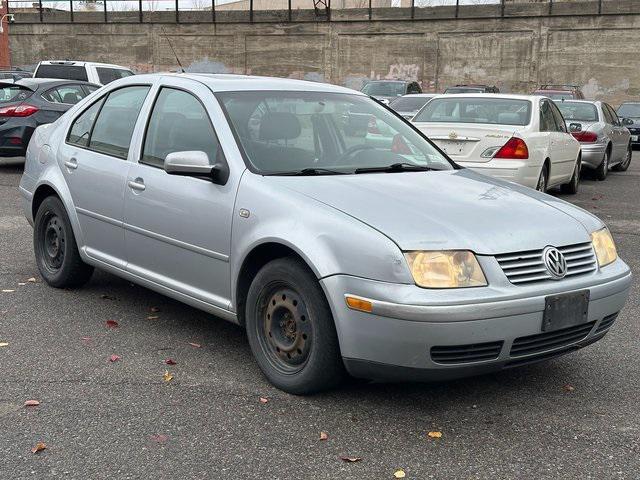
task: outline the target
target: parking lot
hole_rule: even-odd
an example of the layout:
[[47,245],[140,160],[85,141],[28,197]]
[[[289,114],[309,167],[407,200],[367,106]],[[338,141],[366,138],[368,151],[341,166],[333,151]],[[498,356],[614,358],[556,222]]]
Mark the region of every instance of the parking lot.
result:
[[[595,345],[549,362],[480,377],[439,384],[375,384],[353,381],[338,391],[307,397],[292,396],[275,389],[263,378],[252,358],[243,329],[111,275],[98,271],[86,287],[73,291],[51,289],[41,281],[33,258],[32,231],[21,212],[18,188],[22,164],[3,159],[0,164],[0,343],[0,384],[0,478],[211,478],[240,479],[351,478],[374,479],[394,478],[395,470],[404,469],[407,478],[637,478],[640,470],[640,357],[638,348],[640,300],[637,276],[627,306],[608,335]],[[612,172],[604,183],[586,177],[577,196],[561,196],[602,218],[612,231],[621,257],[638,273],[640,266],[640,152],[636,152],[629,172]],[[31,451],[41,441],[47,448],[35,455]],[[24,407],[26,400],[39,400],[39,406]],[[441,432],[441,438],[432,438],[428,432]]]

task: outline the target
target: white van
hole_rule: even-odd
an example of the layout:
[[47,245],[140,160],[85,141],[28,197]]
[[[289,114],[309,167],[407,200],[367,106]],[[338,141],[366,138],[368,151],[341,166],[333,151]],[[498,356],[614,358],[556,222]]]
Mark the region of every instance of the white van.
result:
[[128,68],[116,65],[92,62],[74,61],[64,60],[66,61],[41,61],[38,65],[34,73],[34,78],[52,78],[87,81],[95,84],[104,85],[118,79],[134,75],[134,73]]

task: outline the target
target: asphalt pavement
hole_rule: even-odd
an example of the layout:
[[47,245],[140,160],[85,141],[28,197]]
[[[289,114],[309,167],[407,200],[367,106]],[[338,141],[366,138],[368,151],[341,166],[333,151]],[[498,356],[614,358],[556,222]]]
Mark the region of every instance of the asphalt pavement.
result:
[[[106,273],[97,271],[88,285],[78,290],[55,290],[40,280],[33,256],[32,231],[21,211],[18,187],[22,163],[0,160],[0,479],[275,479],[393,479],[396,471],[403,468],[407,479],[561,479],[640,479],[640,292],[640,152],[636,152],[629,172],[611,174],[604,183],[585,178],[578,196],[560,196],[605,219],[617,242],[619,254],[636,272],[630,300],[607,337],[594,345],[549,362],[480,377],[439,384],[374,384],[352,381],[339,390],[309,397],[290,396],[271,387],[257,368],[241,328]],[[43,451],[32,453],[39,441],[47,446]],[[39,406],[24,407],[27,400],[39,400]],[[441,438],[430,438],[428,432],[441,432]],[[109,319],[118,323],[116,328],[108,328]],[[346,463],[341,456],[360,460]]]

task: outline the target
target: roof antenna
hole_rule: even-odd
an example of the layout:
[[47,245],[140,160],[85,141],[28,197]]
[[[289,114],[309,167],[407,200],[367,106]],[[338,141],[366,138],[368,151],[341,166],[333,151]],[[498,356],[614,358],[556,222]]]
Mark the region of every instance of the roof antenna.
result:
[[170,47],[175,58],[180,68],[180,72],[182,73],[186,73],[185,70],[182,65],[179,58],[176,53],[165,31],[163,27],[161,25],[161,30]]

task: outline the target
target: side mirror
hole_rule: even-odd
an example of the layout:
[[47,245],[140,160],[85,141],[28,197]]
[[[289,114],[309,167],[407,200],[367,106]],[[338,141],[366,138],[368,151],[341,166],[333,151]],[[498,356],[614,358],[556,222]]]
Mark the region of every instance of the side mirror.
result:
[[164,160],[164,170],[169,174],[176,175],[200,177],[205,177],[217,184],[225,184],[229,176],[228,167],[224,164],[217,163],[211,166],[207,153],[200,151],[181,151],[169,153]]
[[634,122],[632,119],[628,118],[622,118],[622,125],[626,126],[630,126],[634,124]]
[[580,132],[582,129],[582,124],[578,123],[570,123],[569,127],[569,131],[572,132]]

